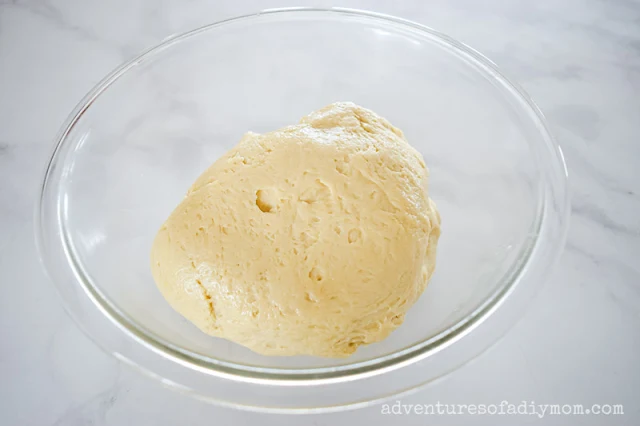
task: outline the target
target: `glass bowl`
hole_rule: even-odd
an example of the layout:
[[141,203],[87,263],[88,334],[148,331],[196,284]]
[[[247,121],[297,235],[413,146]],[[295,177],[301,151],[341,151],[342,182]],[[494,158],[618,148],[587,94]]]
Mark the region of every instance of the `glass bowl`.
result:
[[[284,9],[270,10],[213,24],[167,40],[111,73],[80,102],[60,131],[45,175],[36,219],[40,257],[72,316],[91,339],[116,357],[177,390],[211,401],[241,408],[282,412],[335,410],[371,404],[433,381],[478,355],[511,326],[539,288],[563,246],[568,218],[566,171],[560,149],[550,136],[540,111],[520,88],[507,80],[491,62],[472,49],[422,25],[378,14],[344,9]],[[266,357],[230,342],[205,335],[171,309],[157,290],[150,273],[149,256],[154,234],[197,176],[249,131],[264,132],[297,122],[300,117],[327,104],[348,99],[388,118],[424,156],[431,173],[430,194],[438,205],[443,220],[436,273],[422,297],[410,311],[404,324],[383,342],[360,348],[351,358],[336,360],[308,357]]]

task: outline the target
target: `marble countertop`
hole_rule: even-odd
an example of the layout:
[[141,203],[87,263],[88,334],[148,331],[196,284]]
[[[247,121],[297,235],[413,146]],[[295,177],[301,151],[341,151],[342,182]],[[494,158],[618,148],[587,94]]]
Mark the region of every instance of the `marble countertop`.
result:
[[445,0],[393,2],[343,1],[340,6],[367,9],[403,17],[429,25],[469,44],[490,57],[529,92],[547,116],[564,152],[569,169],[573,212],[567,247],[550,281],[517,326],[491,350],[442,381],[402,401],[419,404],[437,401],[466,404],[532,401],[551,404],[624,404],[624,416],[519,416],[439,416],[435,419],[417,415],[389,418],[378,406],[344,413],[304,416],[263,415],[210,406],[170,391],[119,364],[89,341],[68,317],[38,261],[33,234],[33,210],[41,174],[59,126],[81,97],[114,67],[164,38],[214,21],[267,8],[299,5],[332,6],[333,1],[291,2],[286,0],[230,2],[164,0],[160,1],[0,0],[0,283],[0,423],[4,425],[252,425],[451,424],[640,424],[640,127],[640,3],[634,0],[500,1]]

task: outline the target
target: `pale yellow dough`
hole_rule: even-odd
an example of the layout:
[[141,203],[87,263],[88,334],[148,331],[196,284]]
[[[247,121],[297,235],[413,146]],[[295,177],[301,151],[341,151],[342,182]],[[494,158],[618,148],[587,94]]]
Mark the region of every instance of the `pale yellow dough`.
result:
[[423,292],[433,272],[441,219],[427,192],[428,171],[420,154],[407,143],[401,131],[373,112],[344,101],[328,106],[301,119],[299,124],[264,134],[247,133],[242,140],[197,179],[184,199],[160,228],[152,248],[152,273],[160,291],[172,307],[207,334],[225,338],[265,355],[310,355],[339,358],[350,355],[361,345],[382,340],[403,322],[406,312]]

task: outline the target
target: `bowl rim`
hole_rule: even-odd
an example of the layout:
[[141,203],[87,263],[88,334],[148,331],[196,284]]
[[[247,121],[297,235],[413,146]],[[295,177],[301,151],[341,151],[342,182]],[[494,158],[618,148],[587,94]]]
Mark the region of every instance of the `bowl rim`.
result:
[[[243,382],[286,385],[308,385],[340,382],[374,376],[412,364],[433,355],[470,332],[496,311],[516,288],[533,258],[544,223],[546,204],[543,199],[539,204],[531,235],[514,262],[502,277],[503,283],[480,306],[459,322],[436,335],[395,352],[371,359],[337,366],[293,369],[253,366],[212,359],[177,347],[145,330],[130,319],[95,286],[76,255],[73,243],[66,230],[64,220],[58,220],[62,247],[72,273],[88,298],[116,327],[148,349],[186,367],[211,375]],[[50,179],[64,144],[74,127],[97,98],[130,69],[168,48],[201,33],[240,21],[269,15],[288,14],[332,14],[361,17],[394,25],[416,31],[462,55],[483,73],[495,79],[519,101],[528,111],[549,151],[559,163],[566,182],[567,172],[561,149],[551,136],[545,118],[532,100],[520,87],[504,77],[495,64],[472,48],[424,25],[400,18],[378,13],[346,8],[304,8],[269,9],[220,21],[168,38],[117,68],[96,85],[79,103],[66,120],[55,140],[54,148],[46,167],[36,208],[36,241],[41,260],[50,278],[58,288],[59,284],[52,276],[47,244],[44,240],[44,232],[47,227],[44,215],[47,192],[51,190]],[[568,213],[568,193],[562,188],[564,195],[560,209],[564,226],[553,250],[559,253],[566,237]],[[91,340],[97,340],[78,320],[67,300],[63,297],[64,306]],[[119,358],[128,358],[121,352]]]

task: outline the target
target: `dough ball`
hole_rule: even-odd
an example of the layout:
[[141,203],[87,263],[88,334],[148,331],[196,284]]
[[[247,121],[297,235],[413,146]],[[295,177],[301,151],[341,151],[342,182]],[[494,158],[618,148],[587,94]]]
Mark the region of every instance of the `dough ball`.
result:
[[299,124],[264,134],[250,133],[199,177],[159,231],[152,247],[152,273],[159,289],[171,306],[207,334],[225,338],[265,355],[311,355],[327,357],[345,357],[362,345],[380,341],[403,322],[406,313],[424,290],[434,270],[437,243],[440,232],[440,217],[427,192],[428,171],[420,154],[408,144],[401,132],[375,113],[351,103],[334,103],[301,119]]

